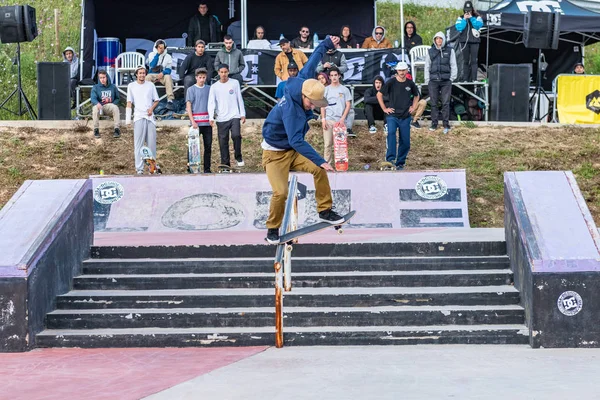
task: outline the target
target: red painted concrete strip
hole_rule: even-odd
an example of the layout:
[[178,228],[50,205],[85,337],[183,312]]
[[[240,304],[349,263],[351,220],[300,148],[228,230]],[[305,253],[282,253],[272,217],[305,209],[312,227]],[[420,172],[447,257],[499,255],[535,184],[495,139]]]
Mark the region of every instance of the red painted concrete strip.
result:
[[0,354],[0,399],[55,400],[84,399],[89,400],[118,399],[122,400],[139,399],[164,390],[198,376],[264,351],[267,347],[228,347],[224,348],[212,348],[88,349],[39,349],[26,353],[8,353]]

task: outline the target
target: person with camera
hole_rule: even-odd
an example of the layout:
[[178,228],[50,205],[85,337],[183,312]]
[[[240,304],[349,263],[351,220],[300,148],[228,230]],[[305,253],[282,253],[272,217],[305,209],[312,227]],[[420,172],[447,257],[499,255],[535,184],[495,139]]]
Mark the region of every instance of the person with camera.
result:
[[477,81],[477,60],[480,41],[480,30],[483,25],[483,21],[481,17],[474,8],[472,1],[469,0],[464,3],[463,10],[464,14],[458,17],[455,26],[459,34],[458,41],[458,47],[462,54],[463,66],[462,77],[462,81],[469,82]]

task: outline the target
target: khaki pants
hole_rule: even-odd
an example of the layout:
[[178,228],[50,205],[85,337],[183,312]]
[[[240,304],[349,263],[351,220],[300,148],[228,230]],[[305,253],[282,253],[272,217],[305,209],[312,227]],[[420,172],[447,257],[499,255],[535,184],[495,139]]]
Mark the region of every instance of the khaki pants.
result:
[[427,100],[421,99],[418,103],[416,108],[411,114],[413,118],[413,121],[417,121],[423,114],[425,110],[427,104]]
[[157,81],[158,81],[164,85],[166,90],[167,98],[170,101],[174,100],[173,86],[173,82],[171,76],[169,75],[163,75],[163,79],[158,79],[158,74],[147,74],[145,80],[153,83]]
[[[114,121],[114,128],[119,128],[120,120],[120,109],[116,104],[110,103],[102,106],[102,110],[104,114],[108,116],[112,116]],[[92,113],[93,121],[93,129],[99,128],[99,111],[98,107],[94,104]]]
[[285,210],[285,204],[288,194],[288,179],[290,170],[307,172],[313,175],[316,192],[317,211],[320,212],[332,208],[332,197],[328,177],[326,171],[311,161],[294,150],[278,151],[263,150],[262,160],[262,164],[265,170],[273,192],[270,204],[269,215],[266,223],[267,229],[279,228],[282,222]]
[[333,129],[335,122],[333,121],[325,120],[325,126],[323,129],[324,151],[324,158],[330,165],[334,165],[333,137]]

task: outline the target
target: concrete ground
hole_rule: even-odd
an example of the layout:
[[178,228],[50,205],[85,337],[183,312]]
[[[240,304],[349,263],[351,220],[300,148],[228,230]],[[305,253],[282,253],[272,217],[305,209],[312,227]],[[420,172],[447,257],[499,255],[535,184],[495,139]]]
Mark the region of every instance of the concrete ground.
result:
[[596,379],[600,366],[600,349],[533,349],[523,346],[430,345],[424,346],[351,347],[313,347],[269,349],[146,398],[149,400],[196,399],[321,399],[508,399],[600,399],[600,393]]

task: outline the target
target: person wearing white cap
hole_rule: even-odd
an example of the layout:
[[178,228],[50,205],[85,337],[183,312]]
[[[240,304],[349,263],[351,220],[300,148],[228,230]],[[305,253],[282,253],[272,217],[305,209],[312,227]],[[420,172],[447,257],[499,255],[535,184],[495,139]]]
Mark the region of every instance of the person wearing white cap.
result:
[[134,107],[133,115],[134,135],[134,149],[135,167],[137,174],[143,174],[144,163],[140,152],[145,143],[149,147],[155,157],[156,155],[156,124],[153,111],[157,106],[159,102],[159,97],[155,85],[151,82],[145,80],[147,73],[145,66],[139,66],[135,71],[136,81],[129,84],[127,88],[126,124],[130,124],[132,116],[132,104]]
[[[412,80],[407,79],[408,65],[402,61],[396,64],[396,76],[388,80],[377,94],[378,101],[383,111],[386,115],[387,130],[388,132],[386,142],[387,146],[386,157],[386,161],[396,165],[396,170],[403,170],[410,147],[411,114],[417,107],[420,96],[418,88]],[[397,146],[396,131],[399,130],[399,139]]]
[[309,128],[308,121],[313,119],[313,108],[318,107],[328,107],[325,97],[325,87],[317,79],[308,79],[314,76],[317,65],[327,50],[335,48],[339,42],[339,37],[326,37],[315,50],[297,77],[290,77],[285,87],[283,97],[267,116],[262,128],[263,140],[261,147],[263,148],[262,163],[272,188],[273,194],[270,204],[269,216],[265,224],[268,230],[266,241],[273,244],[279,243],[279,231],[283,218],[288,186],[289,170],[308,172],[314,176],[315,196],[320,220],[334,225],[343,222],[343,218],[332,209],[333,199],[326,171],[335,171],[331,165],[325,161],[304,138]]
[[441,113],[444,129],[443,133],[447,134],[450,128],[449,121],[450,105],[450,101],[452,86],[452,82],[456,79],[458,71],[454,50],[446,44],[443,32],[438,32],[434,37],[433,44],[426,54],[425,67],[425,83],[428,87],[431,103],[431,124],[430,131],[437,130],[440,111],[437,100],[441,100]]

